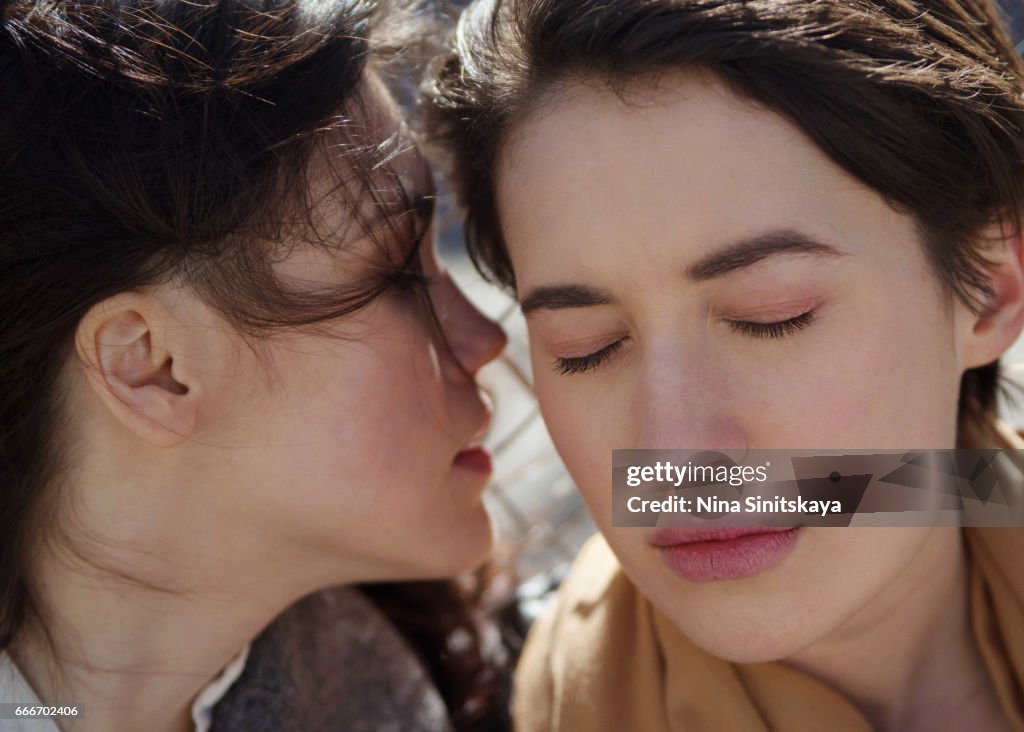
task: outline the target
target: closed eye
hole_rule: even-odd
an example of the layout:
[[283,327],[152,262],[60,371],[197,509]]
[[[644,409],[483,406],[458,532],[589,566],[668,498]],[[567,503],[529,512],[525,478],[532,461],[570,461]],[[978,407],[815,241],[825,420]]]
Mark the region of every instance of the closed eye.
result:
[[622,347],[625,339],[620,339],[590,354],[578,357],[572,357],[556,358],[553,365],[558,372],[564,375],[584,373],[598,367],[606,361],[617,351]]
[[764,323],[745,321],[726,320],[726,322],[736,331],[754,338],[766,339],[771,338],[781,338],[792,334],[804,328],[814,320],[814,311],[812,310],[783,321]]
[[389,276],[389,285],[402,293],[410,293],[419,292],[427,289],[430,285],[434,284],[433,280],[419,272],[406,270],[396,270]]
[[[726,320],[726,322],[736,331],[754,338],[765,339],[776,339],[790,335],[808,326],[814,319],[815,311],[809,311],[786,320],[766,323],[747,321]],[[620,339],[590,354],[578,357],[564,357],[556,358],[553,365],[558,372],[564,375],[585,373],[599,367],[621,348],[626,339]]]

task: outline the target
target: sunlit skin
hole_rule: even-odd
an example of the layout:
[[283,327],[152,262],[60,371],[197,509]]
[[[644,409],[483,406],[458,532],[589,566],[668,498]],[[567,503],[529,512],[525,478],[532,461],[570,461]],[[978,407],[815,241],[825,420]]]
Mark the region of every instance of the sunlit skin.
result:
[[[432,326],[421,298],[394,288],[351,316],[304,330],[278,330],[258,339],[243,336],[187,286],[169,284],[115,295],[93,308],[81,322],[66,373],[68,467],[49,526],[61,526],[60,534],[38,532],[30,580],[43,606],[50,647],[37,625],[29,623],[10,649],[16,663],[45,703],[80,703],[88,712],[65,729],[174,731],[192,729],[188,710],[197,692],[285,607],[309,592],[333,585],[367,581],[445,577],[479,564],[492,544],[491,526],[481,501],[488,471],[459,463],[458,454],[482,439],[490,418],[473,376],[505,346],[502,331],[472,307],[440,266],[427,234],[421,250],[423,272],[450,351]],[[369,276],[381,249],[367,240],[353,238],[334,253],[299,245],[274,267],[294,287],[320,288]],[[350,215],[331,194],[330,179],[314,175],[316,209],[310,218],[324,231],[341,230]],[[412,198],[433,195],[429,174],[414,147],[408,146],[395,162]],[[382,115],[380,135],[398,128],[394,113]],[[400,254],[416,242],[381,240]],[[379,108],[393,109],[388,99],[379,97]]]
[[681,631],[710,653],[733,662],[787,661],[841,688],[883,729],[948,729],[951,719],[998,730],[994,701],[968,630],[962,540],[958,529],[800,529],[795,548],[782,562],[756,575],[727,581],[690,582],[669,571],[649,542],[652,530],[611,528],[611,450],[618,448],[727,449],[731,448],[880,449],[955,447],[958,384],[963,370],[995,360],[1013,341],[1021,327],[1019,240],[1005,237],[993,251],[993,281],[999,296],[989,313],[978,317],[943,289],[926,260],[913,220],[833,164],[795,125],[729,92],[710,76],[678,74],[638,87],[624,99],[597,82],[561,86],[511,131],[497,162],[498,207],[529,332],[536,391],[551,435],[586,502],[630,578]]

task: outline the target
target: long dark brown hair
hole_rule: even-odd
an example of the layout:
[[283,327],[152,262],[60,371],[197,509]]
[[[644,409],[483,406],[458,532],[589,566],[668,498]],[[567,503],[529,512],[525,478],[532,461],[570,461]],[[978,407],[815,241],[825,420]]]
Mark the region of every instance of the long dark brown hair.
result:
[[[563,85],[580,79],[602,81],[619,90],[676,68],[700,68],[714,73],[739,94],[780,113],[801,128],[835,163],[916,219],[922,242],[934,270],[950,291],[978,313],[991,293],[981,232],[996,220],[1019,231],[1024,200],[1024,66],[1008,39],[995,6],[988,0],[576,0],[475,0],[462,15],[451,52],[442,59],[425,108],[438,142],[451,154],[453,184],[466,211],[465,239],[472,257],[485,276],[514,289],[515,281],[495,202],[494,164],[511,130],[544,104]],[[961,384],[960,419],[993,411],[997,394],[997,362],[967,371]]]
[[[409,10],[399,14],[378,0],[223,0],[82,0],[0,0],[0,461],[0,652],[9,646],[36,607],[26,573],[27,551],[50,530],[46,506],[67,462],[60,435],[67,416],[62,406],[61,374],[72,355],[72,333],[93,305],[119,292],[173,280],[189,284],[247,336],[258,339],[282,328],[312,327],[357,311],[399,281],[415,263],[418,238],[414,205],[386,161],[398,141],[374,128],[375,110],[366,79],[382,77],[381,63],[408,35]],[[506,716],[500,670],[484,662],[475,593],[444,582],[411,586],[412,605],[400,614],[392,602],[379,602],[427,659],[455,719],[466,729],[487,715],[499,728]],[[408,244],[377,275],[318,292],[295,291],[276,278],[270,263],[301,234],[303,245],[334,249],[363,236],[377,241],[381,234],[360,216],[368,197],[391,212],[388,235]],[[317,231],[308,194],[313,157],[334,160],[335,196],[350,214],[348,231]],[[468,640],[459,654],[431,656],[460,627]]]

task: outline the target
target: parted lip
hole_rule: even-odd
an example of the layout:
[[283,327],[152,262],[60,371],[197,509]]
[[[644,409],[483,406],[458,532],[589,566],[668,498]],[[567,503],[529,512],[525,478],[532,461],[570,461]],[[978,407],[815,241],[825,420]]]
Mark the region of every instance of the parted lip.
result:
[[791,531],[796,527],[763,527],[752,526],[748,527],[667,527],[658,529],[651,534],[649,543],[656,548],[664,548],[681,545],[704,542],[726,541],[746,536]]

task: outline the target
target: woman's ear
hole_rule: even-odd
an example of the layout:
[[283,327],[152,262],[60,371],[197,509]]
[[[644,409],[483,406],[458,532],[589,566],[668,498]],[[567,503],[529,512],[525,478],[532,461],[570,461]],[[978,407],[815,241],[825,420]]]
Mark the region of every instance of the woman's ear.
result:
[[986,365],[998,359],[1018,338],[1024,325],[1024,264],[1022,260],[1022,244],[1024,237],[1021,232],[1012,230],[1007,224],[986,232],[994,245],[984,250],[984,256],[991,264],[986,271],[993,292],[982,312],[971,316],[971,327],[965,343],[965,369]]
[[[202,355],[196,351],[209,351],[201,341],[205,337],[215,337],[216,327],[204,336],[204,329],[185,322],[154,290],[120,293],[94,306],[80,322],[76,335],[76,349],[88,382],[112,416],[125,427],[146,441],[159,446],[174,446],[195,432],[198,413],[197,404],[203,390],[202,372],[194,367]],[[180,299],[170,301],[182,304]]]

